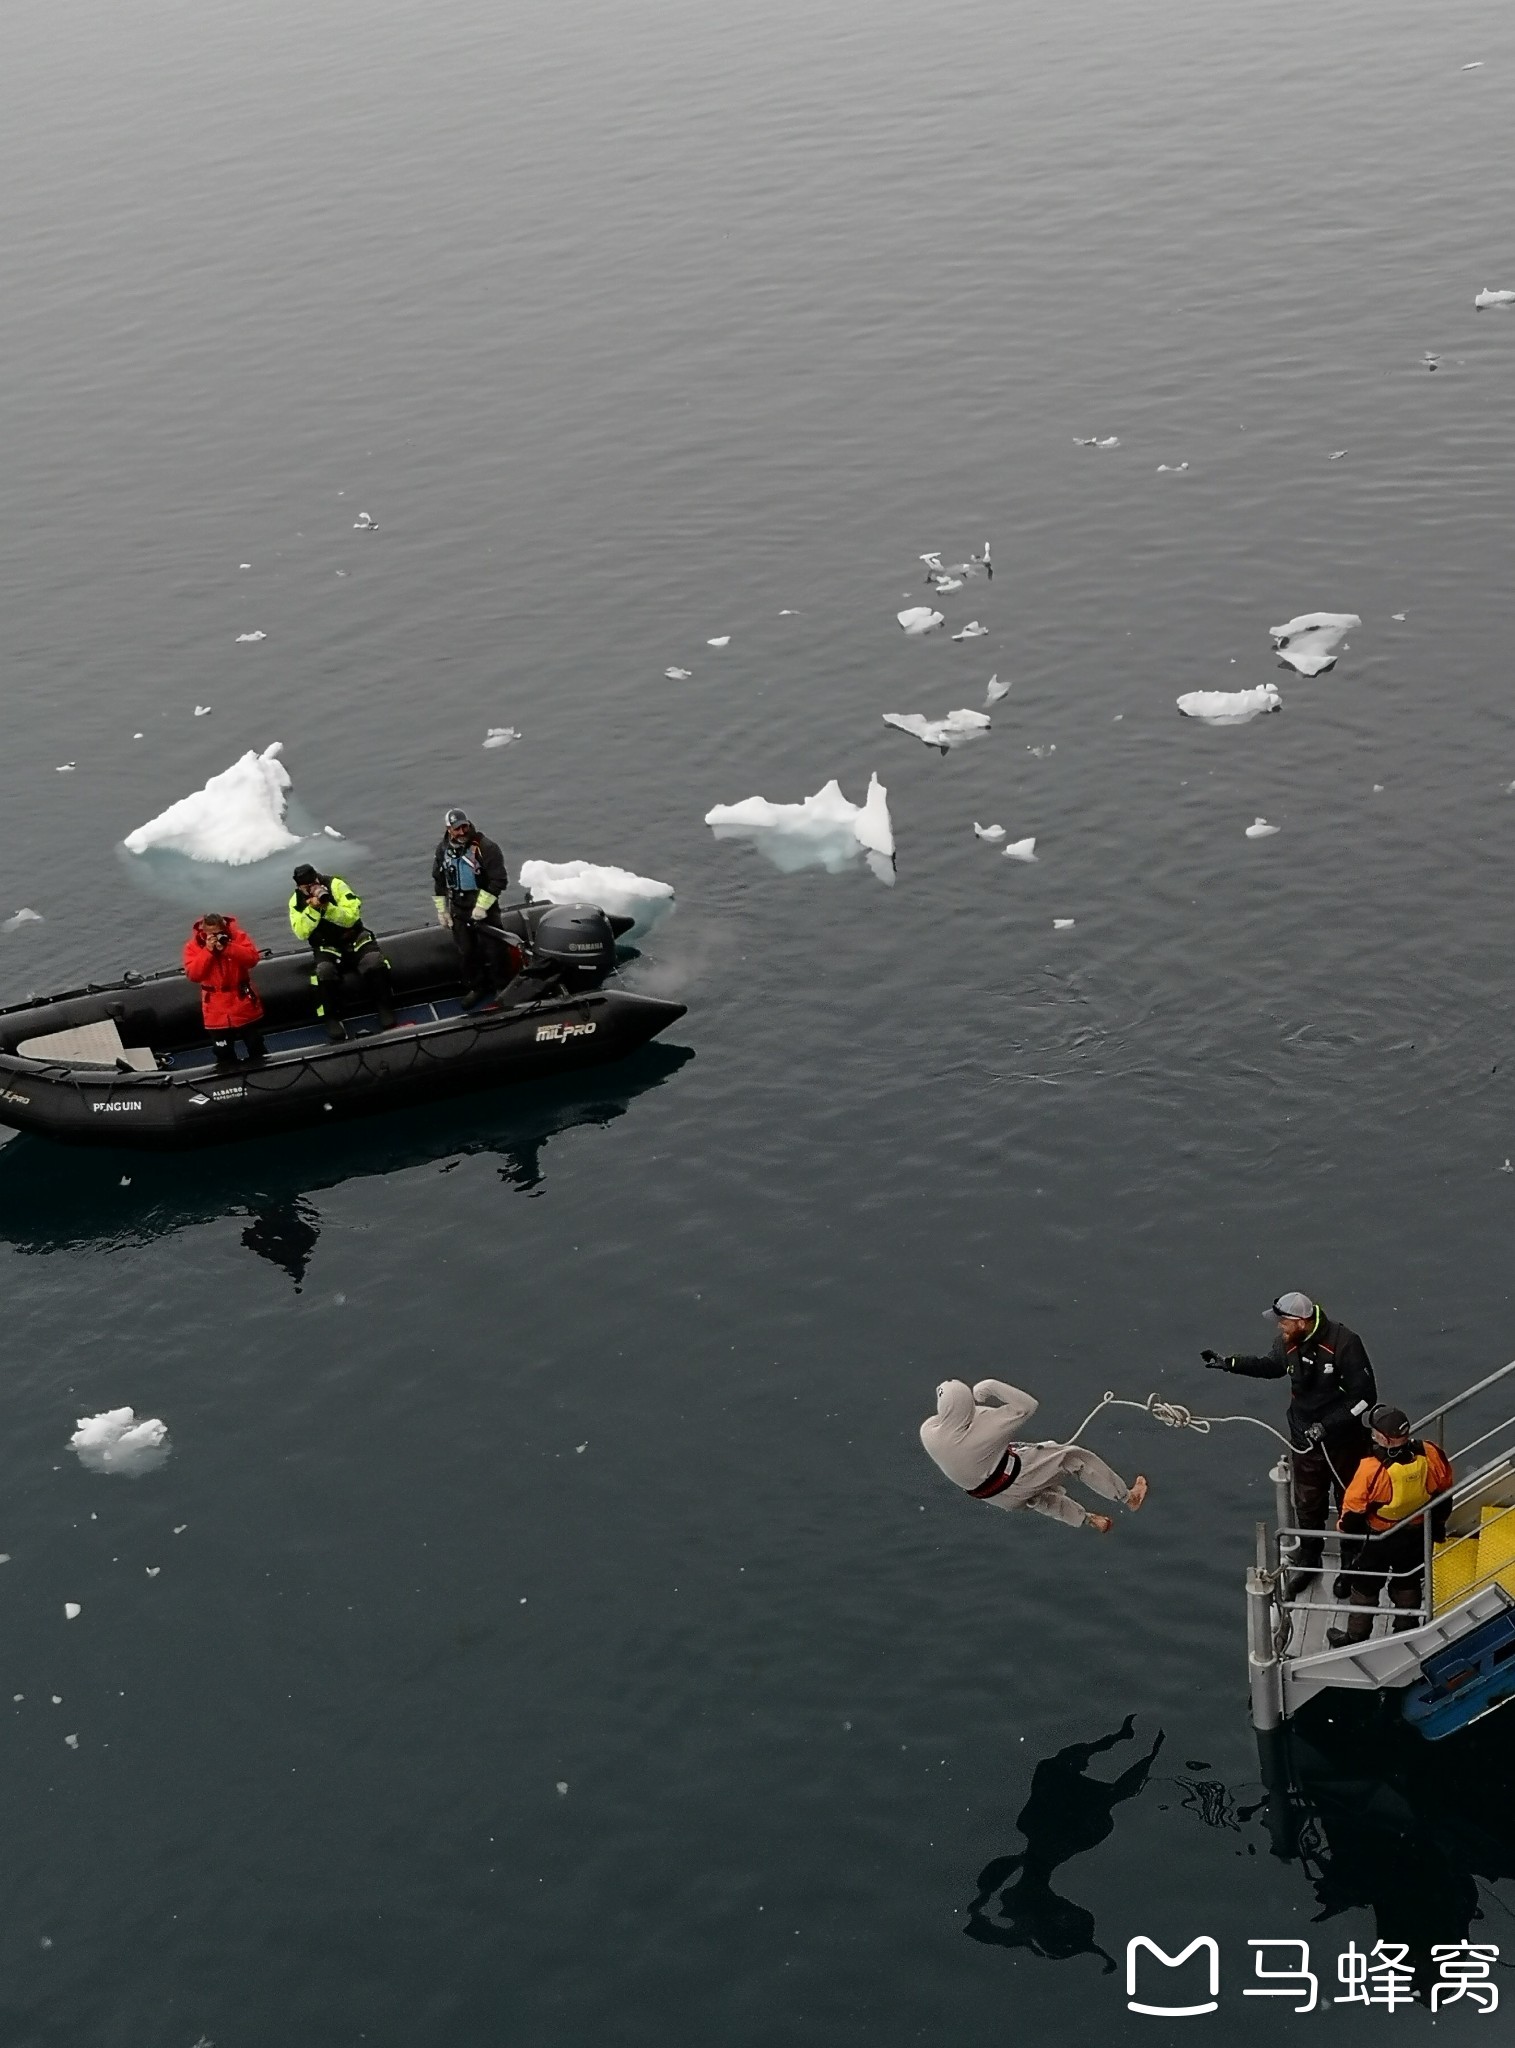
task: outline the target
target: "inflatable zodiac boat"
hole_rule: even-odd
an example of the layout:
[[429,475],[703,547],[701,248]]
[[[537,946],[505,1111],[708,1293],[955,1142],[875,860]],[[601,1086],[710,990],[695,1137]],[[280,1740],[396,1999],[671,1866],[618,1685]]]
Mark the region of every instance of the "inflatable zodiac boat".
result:
[[550,1076],[622,1057],[642,1046],[685,1013],[684,1005],[604,985],[618,964],[617,940],[633,922],[588,905],[528,905],[502,913],[510,936],[501,993],[489,1006],[463,1011],[459,956],[449,931],[433,927],[386,936],[381,942],[392,969],[398,1024],[381,1032],[373,1016],[343,1016],[350,1037],[333,1045],[314,1015],[310,953],[265,957],[251,975],[265,1008],[266,1059],[220,1070],[201,1017],[200,991],[177,969],[137,974],[0,1009],[0,1124],[70,1143],[177,1149],[298,1128],[473,1089]]

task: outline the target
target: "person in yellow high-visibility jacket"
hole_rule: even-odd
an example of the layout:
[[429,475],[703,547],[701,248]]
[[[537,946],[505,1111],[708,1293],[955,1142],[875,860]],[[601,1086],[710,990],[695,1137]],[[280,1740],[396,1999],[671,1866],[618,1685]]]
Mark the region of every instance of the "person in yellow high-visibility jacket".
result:
[[380,1031],[396,1028],[390,967],[372,931],[361,921],[362,900],[341,877],[322,875],[310,864],[303,864],[293,872],[295,889],[288,902],[291,931],[310,945],[315,959],[311,982],[317,994],[316,1015],[324,1022],[328,1038],[338,1043],[348,1035],[337,1008],[344,974],[352,974],[358,982],[363,1008],[374,1007]]
[[[1453,1487],[1452,1467],[1436,1443],[1414,1439],[1403,1410],[1379,1403],[1366,1416],[1373,1448],[1359,1463],[1344,1495],[1338,1529],[1361,1540],[1346,1563],[1352,1611],[1345,1626],[1328,1629],[1328,1641],[1338,1648],[1370,1637],[1381,1590],[1387,1583],[1391,1605],[1400,1610],[1420,1608],[1423,1593],[1426,1519],[1431,1518],[1433,1536],[1440,1534],[1450,1502],[1434,1504]],[[1400,1612],[1393,1625],[1396,1634],[1421,1626],[1418,1616]]]

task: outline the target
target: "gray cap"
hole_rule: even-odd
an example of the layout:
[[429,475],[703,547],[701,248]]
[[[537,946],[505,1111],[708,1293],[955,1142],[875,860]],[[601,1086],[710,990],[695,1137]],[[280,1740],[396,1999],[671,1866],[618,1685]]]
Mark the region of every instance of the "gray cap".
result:
[[1313,1317],[1316,1306],[1312,1298],[1303,1292],[1294,1291],[1280,1294],[1266,1313],[1274,1317],[1307,1318]]

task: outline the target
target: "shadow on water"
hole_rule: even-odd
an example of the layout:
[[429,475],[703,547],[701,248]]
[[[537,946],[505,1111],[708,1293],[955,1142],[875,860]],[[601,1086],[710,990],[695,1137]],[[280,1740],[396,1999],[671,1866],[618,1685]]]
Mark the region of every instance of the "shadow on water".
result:
[[447,1173],[466,1157],[493,1154],[504,1186],[532,1196],[544,1185],[543,1151],[550,1140],[574,1128],[608,1126],[626,1114],[634,1101],[661,1086],[694,1056],[693,1049],[654,1044],[613,1065],[540,1085],[522,1085],[379,1115],[318,1134],[296,1133],[187,1154],[62,1147],[22,1134],[0,1149],[0,1241],[28,1254],[134,1247],[227,1216],[244,1216],[243,1246],[284,1270],[299,1288],[318,1244],[321,1217],[310,1196],[348,1183],[432,1165]]
[[1338,1695],[1314,1702],[1285,1729],[1260,1739],[1266,1797],[1260,1806],[1275,1857],[1298,1865],[1314,1893],[1317,1923],[1353,1910],[1373,1913],[1377,1941],[1405,1945],[1415,1970],[1415,1991],[1424,2001],[1437,1974],[1430,1952],[1434,1945],[1470,1940],[1496,1942],[1511,1953],[1510,1909],[1493,1899],[1497,1924],[1482,1933],[1472,1931],[1485,1914],[1479,1883],[1515,1879],[1515,1714],[1497,1714],[1445,1741],[1429,1743],[1401,1721],[1395,1700]]
[[1164,1737],[1159,1729],[1150,1750],[1112,1781],[1087,1776],[1092,1758],[1134,1737],[1134,1719],[1128,1715],[1118,1730],[1093,1741],[1071,1744],[1035,1765],[1028,1799],[1016,1822],[1026,1842],[1025,1850],[992,1860],[980,1874],[963,1933],[980,1943],[1030,1951],[1047,1959],[1066,1960],[1082,1955],[1098,1955],[1107,1973],[1117,1968],[1114,1959],[1096,1943],[1093,1913],[1055,1893],[1049,1880],[1061,1864],[1099,1844],[1114,1831],[1114,1807],[1142,1792]]

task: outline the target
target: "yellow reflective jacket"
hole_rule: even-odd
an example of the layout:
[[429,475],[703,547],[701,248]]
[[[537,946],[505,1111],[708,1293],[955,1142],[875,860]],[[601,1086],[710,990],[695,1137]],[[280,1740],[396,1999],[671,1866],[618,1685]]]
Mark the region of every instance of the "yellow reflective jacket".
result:
[[289,919],[291,928],[296,937],[311,944],[316,950],[341,954],[348,952],[372,937],[361,920],[362,900],[339,876],[327,880],[328,898],[318,906],[307,903],[297,889],[289,899]]

